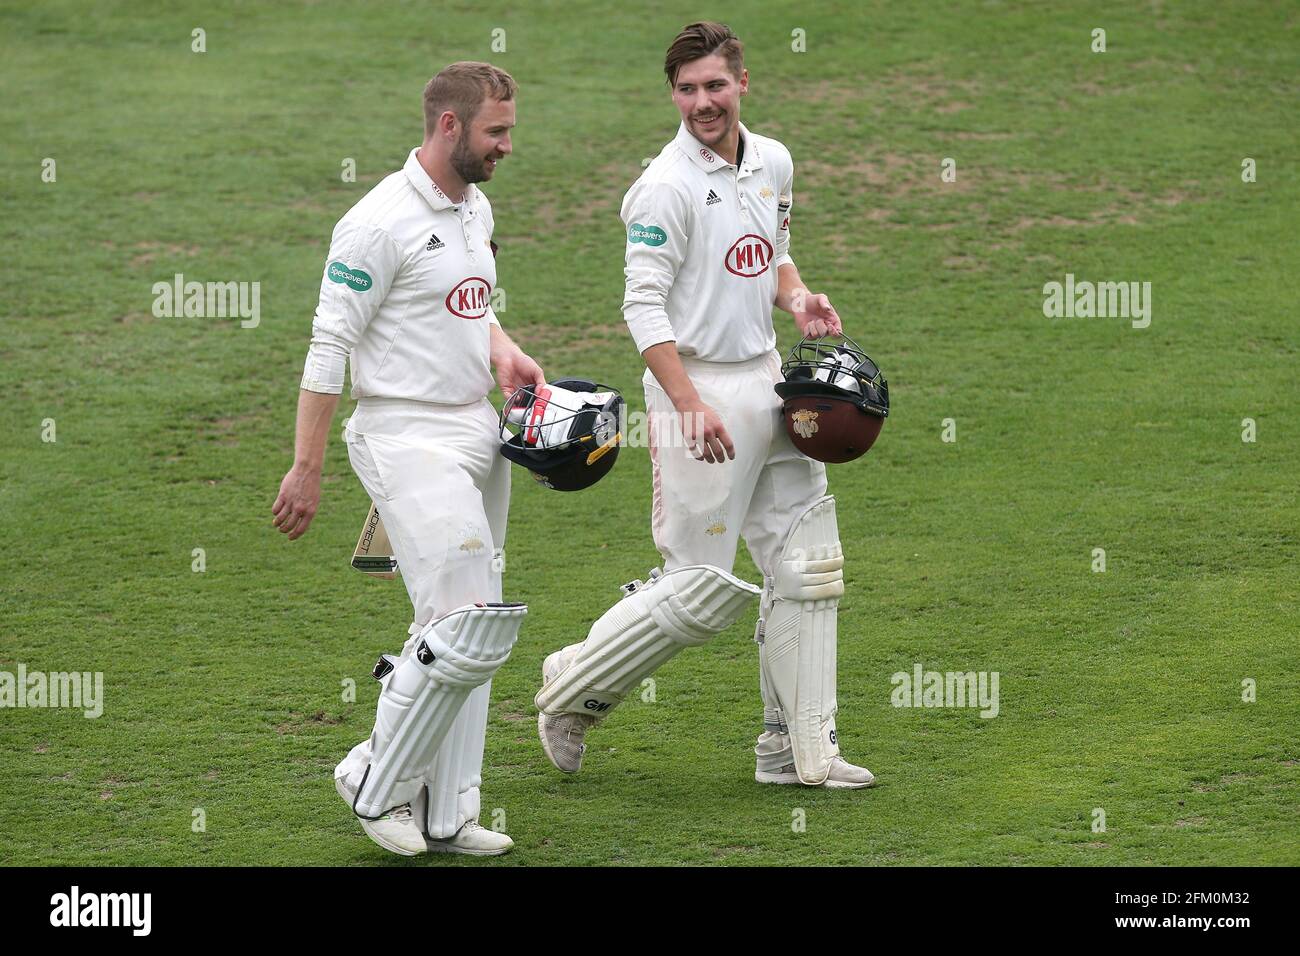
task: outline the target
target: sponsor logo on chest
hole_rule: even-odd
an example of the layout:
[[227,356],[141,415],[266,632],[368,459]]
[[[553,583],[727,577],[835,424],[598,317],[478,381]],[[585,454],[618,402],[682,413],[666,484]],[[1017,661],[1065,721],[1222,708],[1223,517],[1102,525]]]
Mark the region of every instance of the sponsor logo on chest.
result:
[[445,301],[448,311],[461,318],[469,320],[481,319],[486,315],[489,307],[491,287],[487,281],[480,277],[472,277],[461,280],[448,294]]
[[754,234],[746,234],[736,241],[728,250],[724,258],[724,264],[729,273],[742,277],[756,277],[762,275],[769,269],[773,253],[773,247],[764,237]]

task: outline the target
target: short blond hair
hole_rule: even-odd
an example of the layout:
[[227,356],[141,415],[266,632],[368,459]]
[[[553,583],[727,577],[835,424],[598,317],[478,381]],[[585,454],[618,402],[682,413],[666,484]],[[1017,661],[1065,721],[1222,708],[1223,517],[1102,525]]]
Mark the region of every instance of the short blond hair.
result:
[[426,85],[423,96],[426,137],[433,132],[442,113],[451,110],[466,127],[470,124],[487,98],[504,101],[513,99],[518,88],[516,81],[506,72],[488,63],[475,61],[461,61],[449,65],[433,77]]

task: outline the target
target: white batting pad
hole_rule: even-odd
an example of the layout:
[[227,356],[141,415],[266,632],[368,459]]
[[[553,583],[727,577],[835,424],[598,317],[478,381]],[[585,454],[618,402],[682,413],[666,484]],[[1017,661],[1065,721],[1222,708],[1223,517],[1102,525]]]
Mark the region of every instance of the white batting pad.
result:
[[809,785],[821,785],[829,775],[831,760],[840,753],[835,733],[837,616],[838,603],[844,592],[842,552],[837,527],[834,498],[828,495],[815,503],[796,521],[785,544],[764,606],[760,663],[766,684],[779,700],[782,720],[788,727],[799,781]]
[[534,700],[539,709],[550,714],[572,712],[602,717],[645,678],[686,647],[703,644],[736,621],[761,590],[713,566],[692,564],[652,577],[648,583],[629,586],[634,589],[593,624],[585,641],[568,654],[568,667],[544,686]]
[[361,782],[354,808],[359,817],[374,818],[416,797],[424,783],[424,777],[448,731],[472,690],[488,681],[509,656],[527,609],[524,604],[489,604],[461,607],[424,626],[409,651],[384,678],[375,725],[371,739],[371,762]]

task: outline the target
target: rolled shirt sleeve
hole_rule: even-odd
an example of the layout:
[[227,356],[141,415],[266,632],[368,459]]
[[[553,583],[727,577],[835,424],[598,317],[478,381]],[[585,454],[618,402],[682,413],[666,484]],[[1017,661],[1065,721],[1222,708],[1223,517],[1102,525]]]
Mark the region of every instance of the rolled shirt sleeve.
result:
[[310,391],[337,394],[342,392],[347,358],[383,301],[401,264],[401,251],[392,237],[376,225],[344,219],[335,227],[321,285],[318,304],[312,325],[312,335],[300,388]]
[[625,198],[621,213],[626,230],[624,317],[640,353],[659,343],[676,339],[666,308],[666,302],[686,253],[689,208],[680,192],[667,183],[637,181]]

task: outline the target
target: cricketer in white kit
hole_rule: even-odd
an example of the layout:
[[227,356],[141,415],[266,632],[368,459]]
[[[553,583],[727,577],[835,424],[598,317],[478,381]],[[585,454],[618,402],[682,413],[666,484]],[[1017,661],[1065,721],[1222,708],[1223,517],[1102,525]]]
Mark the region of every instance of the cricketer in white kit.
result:
[[494,376],[506,396],[522,385],[544,383],[543,371],[502,331],[490,298],[496,283],[491,205],[474,183],[487,180],[511,147],[516,85],[508,74],[486,63],[462,62],[446,67],[425,86],[425,142],[411,152],[403,169],[386,177],[342,218],[333,232],[301,385],[294,466],[286,476],[274,506],[275,524],[293,540],[305,532],[319,504],[321,461],[348,360],[356,409],[343,428],[351,465],[382,516],[414,611],[401,656],[382,658],[375,671],[382,685],[374,731],[335,768],[335,786],[375,842],[396,853],[449,852],[494,855],[510,849],[509,836],[479,827],[481,770],[491,677],[509,655],[526,608],[501,602],[509,490],[509,464],[500,456],[497,417],[487,397]]
[[[624,315],[647,369],[644,377],[653,470],[652,532],[665,569],[629,586],[630,593],[593,625],[586,639],[549,655],[543,666],[543,686],[537,696],[540,738],[547,756],[563,772],[579,770],[587,732],[652,672],[685,647],[703,644],[760,600],[758,633],[764,727],[756,746],[756,781],[857,789],[873,784],[873,774],[842,759],[836,734],[836,613],[844,581],[833,497],[828,496],[825,466],[798,453],[785,433],[773,384],[781,380],[772,308],[791,312],[800,333],[811,338],[842,334],[840,319],[826,296],[807,291],[789,252],[794,166],[785,145],[747,130],[739,121],[739,99],[749,88],[740,41],[722,24],[704,22],[688,25],[669,47],[664,68],[683,122],[677,134],[627,193],[620,211],[627,231]],[[766,579],[761,591],[731,575],[740,536]]]

